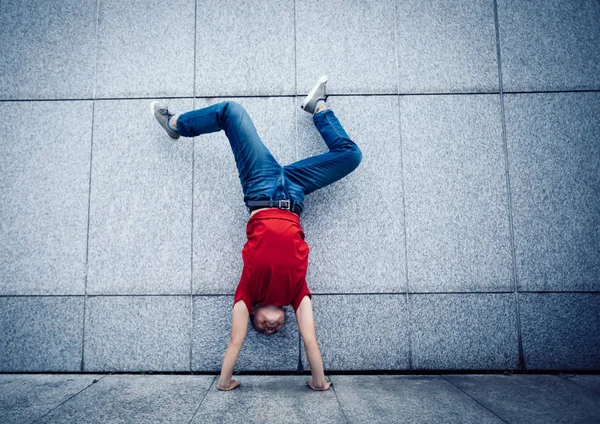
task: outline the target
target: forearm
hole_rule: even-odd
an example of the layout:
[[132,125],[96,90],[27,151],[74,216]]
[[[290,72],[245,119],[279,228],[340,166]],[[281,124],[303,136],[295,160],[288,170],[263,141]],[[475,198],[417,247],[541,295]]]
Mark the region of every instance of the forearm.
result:
[[230,340],[225,355],[223,363],[219,382],[222,384],[228,384],[231,380],[234,368],[238,358],[242,345],[242,343],[234,342]]
[[306,354],[310,367],[313,381],[315,385],[320,386],[324,385],[326,381],[324,373],[323,364],[321,355],[317,341],[315,340],[311,342],[305,343]]

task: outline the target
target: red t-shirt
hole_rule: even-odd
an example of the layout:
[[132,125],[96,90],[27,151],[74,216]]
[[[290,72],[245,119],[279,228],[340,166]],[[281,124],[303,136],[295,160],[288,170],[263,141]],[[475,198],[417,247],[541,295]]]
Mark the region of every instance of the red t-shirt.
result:
[[306,282],[309,248],[304,240],[305,236],[300,224],[299,216],[290,211],[279,209],[266,209],[258,212],[249,219],[246,231],[248,240],[242,251],[242,256],[244,264],[241,278],[234,296],[234,304],[240,300],[244,301],[250,313],[255,304],[282,306],[291,305],[295,312],[305,296],[312,298]]

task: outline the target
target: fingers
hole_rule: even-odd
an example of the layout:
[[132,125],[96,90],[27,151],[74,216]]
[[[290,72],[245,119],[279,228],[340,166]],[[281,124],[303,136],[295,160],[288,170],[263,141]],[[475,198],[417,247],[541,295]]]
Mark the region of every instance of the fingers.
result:
[[316,391],[324,391],[328,390],[332,383],[328,381],[326,381],[325,385],[321,388],[317,388],[315,387],[313,382],[311,378],[310,380],[306,380],[307,385],[312,389]]

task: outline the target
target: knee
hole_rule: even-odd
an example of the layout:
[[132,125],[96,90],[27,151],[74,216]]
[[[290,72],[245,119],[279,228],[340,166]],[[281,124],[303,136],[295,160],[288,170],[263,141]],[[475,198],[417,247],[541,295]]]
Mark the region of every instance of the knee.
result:
[[222,103],[225,114],[230,115],[235,115],[240,116],[247,113],[245,109],[242,105],[235,101],[226,101]]
[[352,147],[349,149],[348,158],[349,163],[351,166],[353,170],[357,168],[361,162],[362,160],[362,152],[358,146],[356,144],[352,143]]

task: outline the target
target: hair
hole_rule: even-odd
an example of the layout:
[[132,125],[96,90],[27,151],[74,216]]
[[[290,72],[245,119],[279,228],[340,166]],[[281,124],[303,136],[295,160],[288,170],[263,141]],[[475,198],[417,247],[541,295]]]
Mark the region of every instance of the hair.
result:
[[249,317],[252,327],[258,332],[260,332],[256,327],[254,323],[255,314],[254,313],[250,313]]
[[[250,322],[255,331],[259,332],[261,334],[265,334],[256,327],[254,321],[255,317],[255,313],[251,312],[249,315]],[[286,307],[280,307],[283,309],[285,315],[286,309]],[[257,304],[256,307],[259,307],[263,305]]]

